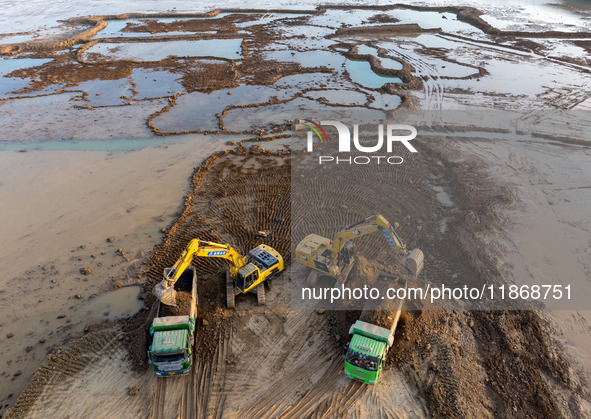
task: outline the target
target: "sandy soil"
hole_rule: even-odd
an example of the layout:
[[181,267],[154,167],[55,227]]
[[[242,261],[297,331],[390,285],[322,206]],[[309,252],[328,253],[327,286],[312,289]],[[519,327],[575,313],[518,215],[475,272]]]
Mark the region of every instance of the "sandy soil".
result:
[[[380,385],[370,388],[343,378],[340,351],[358,311],[324,312],[290,310],[290,279],[304,273],[290,263],[291,216],[295,216],[294,241],[311,231],[325,233],[384,207],[384,196],[393,201],[382,211],[388,219],[400,221],[400,232],[411,248],[419,244],[429,259],[421,279],[434,285],[451,278],[500,283],[511,276],[526,280],[544,275],[557,278],[565,269],[578,279],[589,277],[587,196],[587,142],[562,138],[545,145],[538,136],[534,144],[449,136],[440,141],[423,141],[420,160],[405,155],[405,167],[390,171],[377,170],[383,181],[317,189],[327,200],[297,195],[291,213],[292,159],[302,155],[238,147],[233,151],[215,154],[199,167],[201,160],[223,146],[216,141],[206,148],[201,141],[128,153],[48,152],[2,153],[2,188],[9,189],[22,213],[16,214],[13,206],[0,209],[10,246],[0,255],[14,277],[30,279],[0,297],[24,304],[6,324],[34,331],[2,339],[11,353],[21,352],[28,339],[39,340],[37,321],[60,312],[74,295],[123,284],[145,282],[146,310],[115,325],[99,325],[48,357],[6,417],[50,417],[58,415],[106,417],[306,417],[315,416],[390,417],[589,417],[590,396],[586,385],[590,368],[584,358],[591,336],[588,311],[564,311],[549,317],[537,311],[501,311],[484,312],[415,310],[406,312]],[[242,60],[189,59],[173,57],[157,62],[121,61],[108,56],[94,56],[86,63],[84,53],[94,41],[74,52],[72,43],[90,41],[107,18],[124,19],[126,15],[77,20],[83,30],[65,37],[8,47],[5,54],[34,50],[34,57],[55,59],[46,65],[12,73],[13,78],[30,79],[29,87],[0,101],[0,111],[11,116],[0,123],[11,140],[76,137],[76,122],[98,126],[87,137],[170,135],[192,132],[265,134],[280,131],[282,121],[272,117],[293,112],[318,112],[327,104],[350,110],[354,104],[301,99],[308,91],[332,89],[354,90],[380,109],[396,94],[402,108],[445,109],[486,109],[575,108],[588,99],[588,69],[580,58],[543,55],[550,38],[572,38],[576,35],[554,30],[499,30],[484,21],[476,9],[409,7],[407,12],[446,12],[458,24],[474,25],[471,34],[443,27],[439,29],[399,23],[385,8],[327,8],[275,23],[248,26],[248,19],[232,14],[222,27],[213,23],[145,24],[125,32],[213,29],[221,39],[235,36],[243,24]],[[236,312],[224,309],[223,263],[196,261],[202,283],[193,374],[173,380],[157,380],[146,366],[147,331],[156,304],[149,291],[194,236],[233,244],[243,251],[265,241],[285,255],[287,271],[273,280],[266,307],[257,307],[254,295],[238,297]],[[6,387],[23,386],[45,354],[40,340],[16,360],[7,357],[8,369],[1,375]],[[402,78],[375,90],[360,85],[346,69],[346,59],[366,59],[374,73]],[[373,24],[388,23],[384,31],[372,25],[339,29],[355,11]],[[55,334],[54,345],[81,331],[46,321]],[[119,95],[99,100],[96,87],[82,84],[102,79],[105,92],[125,86]],[[378,58],[403,61],[402,70],[386,70]],[[547,233],[559,242],[559,250],[530,244],[547,241]],[[149,76],[156,84],[169,83],[164,91],[138,82]],[[310,202],[348,202],[347,206],[304,206]],[[174,218],[174,222],[161,242],[157,230]],[[359,47],[375,48],[377,57],[359,53]],[[32,195],[42,197],[43,206],[28,205]],[[196,166],[185,201],[186,176]],[[194,112],[205,97],[213,107]],[[373,244],[361,241],[359,251],[372,251]],[[362,170],[354,180],[375,179]],[[92,267],[91,277],[79,275],[84,267]],[[271,232],[264,241],[255,234],[260,230]],[[17,390],[2,401],[8,408]],[[45,294],[66,289],[53,299]],[[260,114],[261,125],[250,123]],[[44,103],[47,113],[35,107]],[[36,313],[24,319],[21,312]]]

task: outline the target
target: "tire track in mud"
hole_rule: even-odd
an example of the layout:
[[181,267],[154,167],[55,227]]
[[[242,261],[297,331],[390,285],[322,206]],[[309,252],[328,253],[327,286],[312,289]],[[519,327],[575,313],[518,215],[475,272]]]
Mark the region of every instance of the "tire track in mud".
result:
[[[325,397],[335,389],[331,384],[337,379],[338,371],[342,366],[333,345],[327,337],[326,327],[326,319],[313,312],[290,312],[284,326],[285,333],[278,333],[270,338],[260,339],[266,342],[266,347],[262,347],[254,361],[260,361],[271,365],[272,378],[266,385],[260,396],[250,403],[250,407],[241,411],[240,416],[253,418],[289,417],[291,411],[296,412],[302,410],[318,397]],[[254,367],[248,370],[247,374],[257,374]],[[320,372],[323,372],[319,378],[312,378]],[[259,332],[265,332],[268,327]],[[284,377],[291,377],[287,381]],[[304,394],[298,397],[298,393]]]
[[145,374],[132,373],[126,349],[122,341],[120,332],[111,330],[96,332],[77,340],[72,347],[49,357],[35,376],[26,393],[4,417],[17,418],[27,417],[32,418],[62,417],[69,412],[76,412],[77,417],[112,418],[113,408],[122,417],[137,417],[145,416],[146,402],[138,393],[145,393],[151,382]]
[[[391,350],[379,386],[369,387],[349,380],[342,374],[341,347],[341,329],[352,324],[335,312],[291,311],[285,307],[290,290],[287,272],[273,279],[273,294],[281,296],[266,307],[257,307],[251,295],[239,298],[236,311],[223,309],[225,302],[224,267],[209,260],[195,260],[199,273],[199,316],[192,374],[184,377],[156,379],[151,371],[143,371],[144,382],[139,385],[148,407],[119,399],[121,406],[108,413],[123,417],[137,407],[136,417],[170,418],[243,417],[421,417],[440,414],[463,416],[477,403],[477,413],[490,413],[495,405],[502,413],[512,409],[513,395],[500,400],[497,392],[513,383],[513,364],[486,375],[481,365],[496,358],[503,346],[504,330],[483,315],[474,316],[473,326],[467,326],[466,313],[421,313],[411,316],[414,324],[401,330],[398,344]],[[494,204],[504,203],[505,195],[488,183],[476,167],[455,164],[453,157],[422,143],[421,159],[407,159],[404,168],[342,168],[337,181],[320,171],[313,172],[317,182],[303,176],[306,188],[294,190],[295,241],[311,231],[331,237],[339,228],[379,209],[391,221],[401,220],[399,233],[411,247],[418,242],[430,257],[423,276],[434,283],[456,272],[477,276],[488,273],[494,256],[467,253],[465,245],[481,243],[474,236],[495,228]],[[262,242],[257,230],[270,231],[266,242],[290,258],[291,160],[301,156],[283,156],[257,149],[248,152],[243,146],[234,152],[217,153],[196,170],[185,208],[161,246],[156,248],[149,274],[151,283],[160,282],[162,269],[172,264],[192,237],[232,243],[245,250]],[[524,359],[517,365],[535,379],[549,404],[545,412],[556,413],[548,388],[544,387],[542,373],[524,351],[515,355]],[[436,201],[430,182],[448,182],[453,202],[459,203],[454,216]],[[70,397],[77,397],[82,392],[78,378],[63,385]],[[382,240],[360,240],[358,251],[375,251]],[[440,217],[450,216],[451,233],[442,235],[439,231]],[[464,333],[477,336],[478,345],[462,345]],[[543,371],[559,371],[550,355]],[[550,339],[546,340],[538,353],[549,352]],[[144,361],[146,348],[133,347]],[[512,331],[529,336],[517,323]],[[525,324],[537,324],[533,314]],[[76,366],[67,374],[80,375]],[[538,406],[524,405],[533,413]],[[43,398],[53,395],[50,387]],[[309,203],[325,204],[318,209]],[[100,354],[108,361],[109,351]],[[155,299],[146,293],[147,302]]]

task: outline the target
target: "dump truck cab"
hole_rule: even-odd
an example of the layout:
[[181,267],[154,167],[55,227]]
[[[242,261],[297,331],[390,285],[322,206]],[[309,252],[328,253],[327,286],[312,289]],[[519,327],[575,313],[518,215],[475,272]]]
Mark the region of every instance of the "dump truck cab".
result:
[[346,375],[351,378],[369,384],[375,384],[377,381],[381,372],[386,355],[393,342],[393,336],[389,330],[358,320],[350,327],[351,341],[345,346],[343,356],[345,360],[344,370]]
[[175,316],[169,317],[155,318],[149,332],[153,335],[152,344],[148,353],[149,360],[155,372],[159,376],[183,375],[189,373],[191,366],[191,359],[192,335],[195,325],[194,319],[189,316]]

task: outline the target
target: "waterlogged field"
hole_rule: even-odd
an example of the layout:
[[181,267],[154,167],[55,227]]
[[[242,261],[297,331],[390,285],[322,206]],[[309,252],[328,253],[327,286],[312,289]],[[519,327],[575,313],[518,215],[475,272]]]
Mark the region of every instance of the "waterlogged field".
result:
[[[148,321],[154,302],[149,290],[195,235],[248,248],[260,242],[257,231],[269,231],[268,242],[289,255],[289,234],[321,233],[379,211],[398,223],[405,241],[423,248],[428,262],[418,287],[449,281],[459,286],[466,278],[532,283],[564,277],[574,283],[588,279],[588,190],[588,117],[553,110],[588,110],[591,87],[589,10],[563,5],[481,5],[483,10],[457,6],[343,6],[273,10],[219,10],[196,13],[120,10],[67,19],[55,28],[31,28],[22,18],[4,24],[0,40],[0,188],[3,192],[0,262],[6,269],[0,300],[7,312],[0,326],[0,414],[10,417],[116,417],[273,417],[331,415],[352,417],[505,416],[584,416],[591,406],[582,382],[591,369],[572,362],[574,358],[588,359],[591,323],[584,311],[561,315],[557,336],[551,335],[547,319],[536,311],[446,312],[416,310],[403,321],[380,385],[368,388],[342,377],[340,356],[350,325],[360,312],[290,311],[289,278],[308,275],[286,257],[287,273],[274,279],[268,307],[257,307],[247,295],[234,312],[223,308],[222,265],[199,265],[204,273],[198,338],[193,373],[178,380],[157,381],[144,364],[145,340],[128,340]],[[359,165],[358,175],[342,172],[337,183],[321,167],[298,175],[299,182],[319,185],[310,201],[310,188],[293,189],[293,155],[305,162],[305,141],[291,135],[291,119],[354,116],[368,124],[403,119],[407,111],[433,111],[416,120],[418,158],[401,148],[390,164],[367,165],[367,156],[344,157],[337,170]],[[480,115],[466,116],[472,110],[509,112],[511,127],[483,126]],[[373,275],[371,267],[360,262],[352,273],[354,280]],[[458,121],[445,125],[437,111],[457,110]],[[48,361],[31,382],[37,368],[63,344],[86,334]],[[297,227],[291,231],[291,196],[296,193]],[[84,15],[89,5],[79,4],[76,15]],[[119,320],[138,312],[134,320]]]

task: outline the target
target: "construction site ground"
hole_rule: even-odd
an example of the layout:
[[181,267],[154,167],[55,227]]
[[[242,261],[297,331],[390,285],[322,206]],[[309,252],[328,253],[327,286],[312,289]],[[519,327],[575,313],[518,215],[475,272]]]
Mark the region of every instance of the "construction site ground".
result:
[[[218,19],[162,21],[131,22],[123,31],[128,47],[100,47],[122,39],[95,40],[107,21],[135,19],[134,15],[96,16],[74,23],[88,28],[75,36],[28,42],[1,48],[3,54],[54,60],[38,67],[16,70],[11,77],[31,80],[23,89],[5,94],[0,110],[11,116],[10,122],[0,121],[4,135],[18,143],[29,136],[50,142],[71,137],[165,138],[202,134],[203,149],[187,153],[188,145],[165,145],[160,155],[168,159],[155,170],[140,163],[158,164],[159,154],[128,152],[127,161],[138,163],[137,183],[121,184],[134,173],[120,167],[121,178],[107,178],[116,190],[149,190],[141,175],[157,183],[161,176],[171,176],[172,161],[183,161],[173,177],[179,197],[161,213],[143,215],[140,203],[163,199],[159,195],[127,203],[122,211],[152,221],[141,245],[141,254],[131,258],[109,240],[92,250],[55,242],[69,254],[55,266],[75,266],[76,274],[58,275],[58,269],[39,267],[23,272],[11,266],[11,276],[33,279],[2,296],[4,304],[22,296],[22,308],[33,307],[58,281],[76,284],[93,251],[93,272],[111,276],[101,288],[142,285],[143,308],[132,317],[69,327],[46,323],[56,330],[55,347],[48,351],[39,343],[15,359],[6,351],[8,374],[3,374],[3,417],[181,418],[420,417],[590,417],[591,397],[587,385],[591,369],[585,344],[591,341],[591,323],[585,310],[555,316],[538,310],[423,310],[417,305],[406,306],[378,385],[370,386],[345,378],[341,356],[350,325],[361,315],[360,310],[292,310],[292,280],[307,271],[291,261],[292,243],[312,231],[329,236],[327,219],[340,226],[379,210],[388,220],[400,223],[399,233],[411,247],[420,247],[427,257],[422,279],[437,285],[457,275],[497,280],[524,266],[506,264],[508,254],[546,266],[547,249],[530,250],[525,244],[540,238],[515,228],[530,213],[565,228],[569,235],[554,234],[555,246],[578,257],[576,274],[588,275],[585,245],[579,245],[588,222],[576,208],[588,202],[588,177],[583,165],[590,145],[566,140],[514,142],[449,134],[434,141],[417,139],[421,158],[407,158],[401,167],[377,167],[381,181],[359,190],[359,185],[319,190],[328,201],[340,202],[343,196],[359,197],[351,206],[305,206],[311,197],[297,195],[306,189],[292,189],[293,160],[305,157],[289,147],[289,140],[274,117],[303,109],[310,112],[329,104],[345,109],[382,109],[384,102],[404,109],[481,108],[531,109],[586,109],[588,59],[548,56],[548,39],[574,40],[587,52],[590,33],[566,34],[552,29],[502,32],[484,21],[476,9],[453,7],[408,7],[408,13],[434,13],[479,32],[472,38],[394,20],[386,12],[397,7],[368,6],[357,10],[353,6],[300,11],[302,15],[254,24],[265,12],[229,12]],[[199,308],[192,369],[186,377],[157,378],[147,363],[148,330],[158,304],[151,291],[193,238],[229,243],[244,252],[264,242],[284,255],[286,270],[271,280],[265,306],[258,306],[256,294],[238,295],[235,309],[225,309],[225,261],[197,259]],[[178,56],[147,60],[116,57],[142,41],[129,39],[134,31],[156,37],[145,42],[190,41],[244,37],[240,44],[241,59],[208,57],[196,63]],[[514,94],[486,80],[495,80],[495,63],[504,68],[516,64],[544,69],[543,80]],[[376,89],[355,83],[351,62],[366,61],[369,70],[401,80]],[[373,261],[360,256],[350,275],[351,284],[376,275]],[[155,81],[165,73],[177,77],[167,93],[138,83],[138,73]],[[128,197],[122,193],[105,202],[66,201],[95,211]],[[357,12],[374,25],[340,25]],[[405,36],[398,54],[384,47],[383,41]],[[109,152],[101,164],[109,169],[119,157]],[[35,166],[25,161],[14,168],[24,175]],[[130,87],[104,96],[121,79]],[[454,48],[418,45],[427,38]],[[46,159],[42,152],[31,151],[18,157]],[[387,58],[400,60],[400,69],[386,68]],[[109,196],[98,180],[89,190]],[[18,330],[18,316],[1,326]],[[94,127],[79,134],[74,121]],[[20,393],[9,390],[14,379],[25,389]],[[28,244],[10,229],[20,250]],[[199,32],[198,38],[164,33]],[[328,57],[320,64],[314,59],[321,49]],[[18,364],[30,365],[25,380]],[[349,93],[345,100],[333,93],[341,89]],[[13,337],[1,338],[20,350]],[[385,195],[397,205],[382,206]],[[223,139],[205,143],[205,135]],[[72,164],[88,163],[86,155]],[[34,340],[45,337],[35,328]],[[539,163],[557,163],[542,170]],[[447,65],[459,74],[450,76]]]

